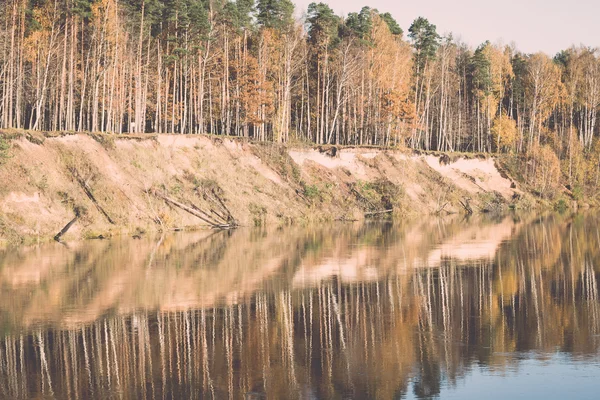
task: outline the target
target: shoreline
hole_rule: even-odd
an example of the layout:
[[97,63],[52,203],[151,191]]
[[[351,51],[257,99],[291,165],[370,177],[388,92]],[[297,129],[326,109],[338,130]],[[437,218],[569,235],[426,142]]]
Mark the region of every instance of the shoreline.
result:
[[427,152],[387,148],[347,146],[282,145],[251,141],[245,138],[204,135],[151,134],[147,135],[123,135],[95,133],[0,131],[11,144],[10,155],[0,167],[0,180],[7,183],[0,189],[0,242],[16,245],[51,239],[72,221],[72,225],[59,239],[88,239],[174,230],[194,230],[232,223],[246,226],[307,224],[315,222],[360,220],[373,217],[406,218],[428,215],[464,214],[486,212],[506,212],[510,210],[553,208],[553,203],[534,197],[525,186],[513,179],[494,157],[482,154]]

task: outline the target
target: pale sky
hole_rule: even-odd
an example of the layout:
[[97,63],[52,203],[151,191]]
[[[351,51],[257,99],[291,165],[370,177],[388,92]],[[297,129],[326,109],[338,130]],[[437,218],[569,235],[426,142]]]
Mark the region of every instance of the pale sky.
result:
[[[406,34],[412,21],[419,16],[423,16],[437,26],[438,33],[443,34],[452,32],[453,36],[474,47],[487,40],[509,44],[514,42],[518,49],[526,53],[542,51],[552,56],[562,49],[581,44],[592,47],[600,47],[600,0],[501,0],[497,1],[481,0],[423,0],[401,1],[379,0],[320,0],[326,3],[339,15],[345,15],[350,12],[358,12],[365,5],[383,12],[390,12],[398,22]],[[311,0],[291,0],[296,3],[297,13],[305,12]]]

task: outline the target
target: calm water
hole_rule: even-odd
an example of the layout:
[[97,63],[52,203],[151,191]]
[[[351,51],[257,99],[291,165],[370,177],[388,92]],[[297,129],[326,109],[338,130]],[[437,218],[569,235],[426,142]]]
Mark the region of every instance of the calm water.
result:
[[404,399],[427,398],[476,399],[598,399],[600,395],[600,306],[598,288],[600,269],[599,217],[591,215],[563,216],[426,220],[410,223],[339,224],[325,227],[187,233],[134,240],[92,241],[65,246],[53,244],[39,248],[0,253],[0,398],[110,399],[182,399],[186,398],[247,399]]

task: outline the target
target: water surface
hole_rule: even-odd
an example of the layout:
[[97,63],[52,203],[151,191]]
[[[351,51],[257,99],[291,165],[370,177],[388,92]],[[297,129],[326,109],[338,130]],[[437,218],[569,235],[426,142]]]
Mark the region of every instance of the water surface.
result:
[[372,223],[338,224],[312,228],[244,229],[228,232],[199,232],[132,239],[82,242],[65,246],[57,244],[0,253],[0,398],[121,399],[245,398],[250,399],[382,399],[449,398],[597,399],[600,392],[600,307],[598,287],[600,268],[599,217],[594,215],[550,215],[539,217],[496,217],[428,219],[410,223]]

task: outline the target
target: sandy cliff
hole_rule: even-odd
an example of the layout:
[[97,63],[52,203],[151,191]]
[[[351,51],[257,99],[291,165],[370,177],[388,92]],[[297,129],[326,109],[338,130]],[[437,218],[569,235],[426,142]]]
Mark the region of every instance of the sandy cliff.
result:
[[203,220],[156,195],[160,194],[188,207],[200,209],[210,214],[220,200],[241,225],[275,224],[283,225],[328,220],[351,220],[383,215],[410,216],[437,213],[464,213],[466,203],[473,211],[506,209],[522,195],[510,179],[497,170],[493,159],[419,155],[403,151],[354,148],[290,148],[221,137],[170,135],[127,136],[75,134],[36,135],[21,133],[12,135],[10,156],[0,168],[0,242],[15,244],[51,238],[78,214],[79,218],[64,236],[65,240],[124,234],[142,234],[147,231],[196,228],[207,225]]

